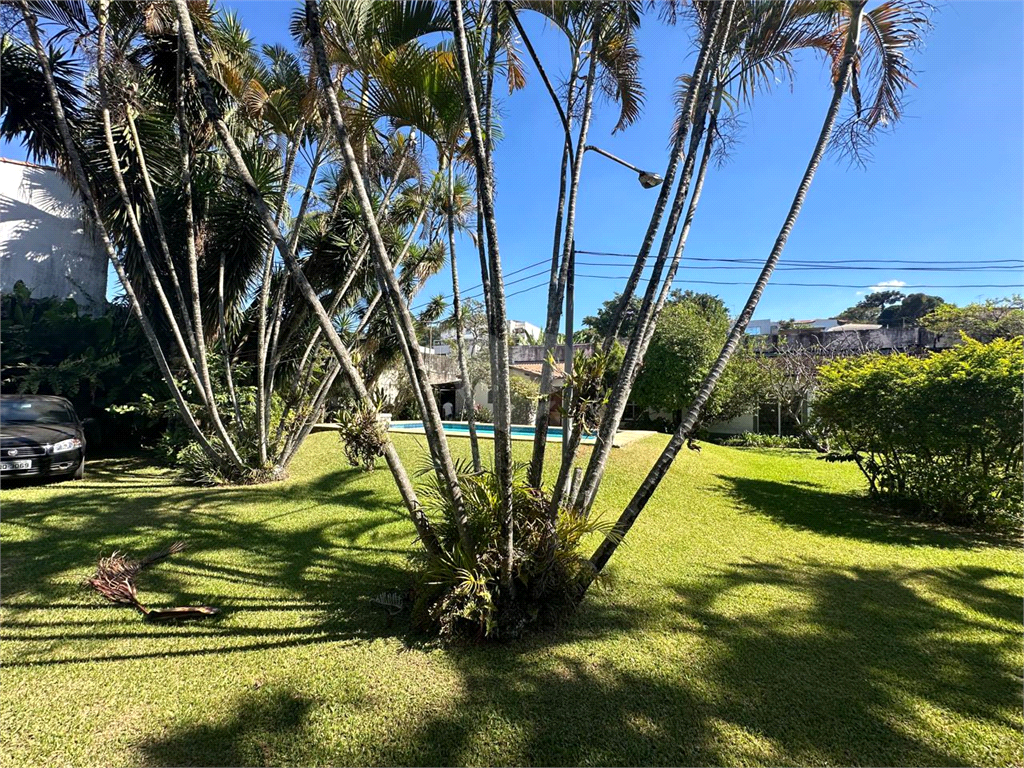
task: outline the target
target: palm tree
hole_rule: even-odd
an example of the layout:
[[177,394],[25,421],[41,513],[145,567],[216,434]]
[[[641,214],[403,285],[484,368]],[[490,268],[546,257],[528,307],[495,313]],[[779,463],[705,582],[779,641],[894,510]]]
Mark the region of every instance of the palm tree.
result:
[[[445,191],[440,195],[432,188],[432,197],[439,201],[447,237],[452,284],[453,330],[462,386],[468,394],[468,403],[472,400],[466,353],[455,239],[456,229],[465,227],[467,195],[457,201],[455,167],[462,145],[466,122],[453,56],[446,45],[424,48],[414,43],[407,44],[378,61],[367,89],[362,118],[368,124],[385,117],[397,126],[413,126],[433,141],[437,152],[439,172],[435,185]],[[473,409],[466,412],[474,469],[480,471],[482,466]]]
[[125,290],[126,295],[174,399],[184,423],[196,441],[210,456],[220,458],[217,451],[201,430],[189,404],[185,399],[171,369],[155,331],[144,311],[104,222],[64,109],[64,105],[50,66],[51,56],[43,44],[38,28],[37,18],[25,0],[21,0],[19,4],[42,75],[43,84],[53,113],[54,126],[62,145],[50,144],[51,151],[59,151],[91,216],[98,236]]
[[418,388],[423,405],[424,426],[432,456],[435,470],[448,492],[456,510],[460,533],[468,551],[473,551],[473,542],[467,526],[459,481],[444,433],[440,415],[416,337],[413,319],[403,298],[388,251],[382,239],[374,211],[357,162],[337,97],[321,31],[319,9],[315,0],[307,0],[305,5],[307,29],[321,84],[325,94],[337,142],[351,177],[353,190],[364,218],[378,280],[400,343],[413,386]]
[[[570,262],[569,253],[574,237],[576,203],[596,87],[600,87],[620,104],[619,120],[613,132],[623,129],[639,118],[644,96],[639,79],[639,55],[634,38],[639,22],[638,3],[555,3],[539,1],[520,3],[523,9],[539,12],[565,34],[570,46],[570,63],[564,106],[558,96],[511,3],[505,4],[544,82],[557,110],[565,132],[560,171],[559,196],[555,220],[544,342],[547,349],[541,375],[540,394],[535,422],[535,435],[529,477],[532,483],[539,486],[547,438],[549,415],[548,401],[552,386],[552,369],[548,361],[556,344]],[[572,132],[572,118],[578,111],[580,115],[579,130],[574,139]],[[585,67],[586,73],[581,95],[578,82]]]
[[[261,193],[246,165],[238,146],[225,121],[223,111],[218,103],[197,42],[186,0],[175,0],[181,34],[206,114],[212,122],[232,167],[247,190],[251,201],[274,238],[279,251],[283,256],[297,287],[312,308],[350,386],[360,401],[368,407],[372,407],[370,395],[346,348],[318,296],[306,277],[296,257],[294,247],[286,240],[274,219],[274,214]],[[418,502],[410,480],[393,446],[389,443],[385,448],[385,457],[405,502],[411,518],[425,547],[432,552],[438,551],[437,539]],[[371,223],[375,221],[347,136],[342,131],[339,140],[356,192],[361,193],[360,206]],[[317,48],[318,65],[322,81],[327,89],[331,110],[336,121],[340,123],[340,111],[331,86],[332,82],[321,44]],[[383,253],[384,247],[376,226],[370,226],[371,234],[376,238],[375,249]],[[392,282],[387,288],[395,290]],[[314,46],[317,34],[313,32]]]
[[[511,410],[507,313],[494,206],[494,175],[492,158],[485,144],[485,136],[477,99],[474,71],[470,57],[467,30],[461,0],[451,0],[449,5],[458,67],[469,128],[473,159],[486,239],[487,275],[489,279],[488,332],[492,373],[494,432],[494,470],[500,504],[501,584],[507,594],[513,590],[511,568],[513,556]],[[492,28],[492,40],[496,39],[497,30]]]
[[[902,5],[894,0],[864,14],[865,0],[848,0],[838,10],[842,21],[823,45],[841,53],[833,70],[833,93],[817,140],[786,217],[765,264],[718,357],[703,381],[692,404],[664,450],[617,521],[615,528],[616,535],[605,539],[590,559],[595,574],[602,570],[653,494],[696,424],[703,407],[736,349],[763,292],[780,257],[801,210],[810,186],[827,148],[847,90],[853,97],[855,110],[854,121],[865,131],[898,119],[900,115],[902,93],[909,81],[905,51],[918,40],[927,20],[919,4]],[[878,58],[884,62],[876,71],[875,96],[866,114],[862,107],[856,62],[861,55],[859,44],[862,27],[872,29],[873,44],[885,55]]]

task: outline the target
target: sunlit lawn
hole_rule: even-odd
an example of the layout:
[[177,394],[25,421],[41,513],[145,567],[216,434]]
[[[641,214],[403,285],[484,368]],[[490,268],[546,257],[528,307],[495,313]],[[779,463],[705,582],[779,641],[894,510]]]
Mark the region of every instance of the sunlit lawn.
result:
[[[248,488],[187,489],[139,459],[96,461],[84,482],[2,491],[0,653],[0,764],[7,765],[715,764],[1018,765],[1022,763],[1022,555],[1018,544],[919,525],[871,511],[854,467],[817,462],[812,455],[705,447],[701,454],[685,451],[617,557],[612,590],[592,595],[566,627],[512,645],[441,648],[409,632],[407,613],[391,619],[368,599],[385,590],[404,587],[412,536],[385,468],[368,475],[347,469],[334,434],[312,436],[285,484]],[[224,609],[218,620],[177,627],[144,624],[130,609],[113,607],[80,586],[99,556],[121,548],[140,554],[186,537],[190,550],[142,575],[139,597],[151,605],[210,603]],[[617,450],[600,505],[609,515],[622,507],[663,445],[660,435]],[[410,464],[418,464],[415,438],[398,437],[398,445]]]

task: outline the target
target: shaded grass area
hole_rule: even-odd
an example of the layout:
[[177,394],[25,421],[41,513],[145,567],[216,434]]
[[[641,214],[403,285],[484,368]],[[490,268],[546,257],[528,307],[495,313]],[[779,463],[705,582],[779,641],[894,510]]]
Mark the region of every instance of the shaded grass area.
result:
[[[856,468],[820,462],[803,452],[740,450],[707,445],[701,453],[684,452],[615,559],[612,589],[593,594],[565,626],[512,645],[441,648],[409,632],[407,615],[390,618],[369,601],[378,592],[406,585],[413,534],[385,468],[368,475],[346,468],[334,434],[312,436],[285,483],[261,487],[193,489],[131,457],[95,462],[83,483],[3,489],[0,531],[0,763],[99,765],[476,764],[694,764],[1019,765],[1022,761],[1022,559],[1019,545],[881,514],[865,502]],[[208,603],[224,609],[216,620],[181,627],[149,625],[81,588],[97,557],[118,547],[139,554],[186,537],[190,549],[142,575],[139,597],[149,605]],[[656,436],[615,451],[599,507],[610,516],[620,510],[668,438]],[[397,436],[395,442],[411,467],[421,449],[415,437]]]

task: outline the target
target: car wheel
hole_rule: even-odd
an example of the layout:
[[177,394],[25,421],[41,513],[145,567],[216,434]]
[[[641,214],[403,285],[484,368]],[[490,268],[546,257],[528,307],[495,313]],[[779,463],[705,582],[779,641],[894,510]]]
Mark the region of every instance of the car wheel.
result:
[[75,480],[83,480],[84,478],[85,461],[83,456],[82,461],[78,468],[75,472],[72,479]]

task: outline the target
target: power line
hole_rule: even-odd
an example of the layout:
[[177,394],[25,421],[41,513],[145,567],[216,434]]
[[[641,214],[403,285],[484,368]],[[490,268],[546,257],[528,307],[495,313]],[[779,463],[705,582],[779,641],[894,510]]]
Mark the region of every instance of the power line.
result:
[[[914,284],[893,285],[893,289],[916,288],[945,289],[974,288],[1019,288],[1020,284],[974,284],[952,285]],[[797,283],[770,281],[767,286],[812,287],[850,288],[866,288],[861,284],[803,283]],[[687,278],[677,278],[672,284],[691,284],[737,286],[748,286],[752,284],[748,281],[720,281],[694,280]],[[627,280],[629,276],[576,274],[576,278],[599,279],[607,279],[623,281]]]
[[[820,260],[784,260],[788,264],[825,264],[872,263],[893,264],[902,263],[916,265],[921,265],[922,261],[893,259],[836,259],[832,260],[822,259]],[[927,263],[940,264],[983,264],[987,263],[1000,264],[1005,263],[1024,264],[1024,259],[1016,258],[1012,259],[969,259],[947,260],[932,260]],[[763,263],[763,259],[751,258],[701,257],[684,257],[683,260],[714,262],[745,263]],[[635,261],[638,255],[633,253],[593,251],[577,249],[577,255],[581,254],[599,256],[612,256],[625,257]]]
[[[909,271],[932,272],[979,272],[1020,271],[1024,266],[1023,261],[1019,267],[1009,267],[993,265],[988,265],[965,267],[924,267],[838,266],[812,265],[803,266],[783,265],[776,267],[775,271],[879,271],[898,272]],[[763,262],[747,264],[720,264],[705,266],[691,266],[690,269],[703,270],[747,270],[763,268]],[[578,261],[577,265],[609,267],[633,266],[628,262],[610,262]],[[646,264],[644,269],[652,269],[654,264]]]

